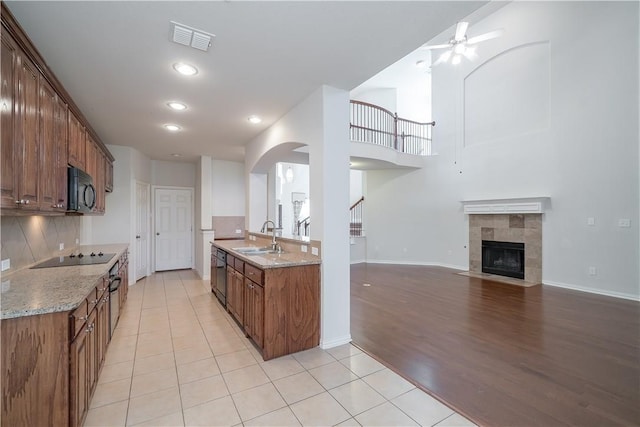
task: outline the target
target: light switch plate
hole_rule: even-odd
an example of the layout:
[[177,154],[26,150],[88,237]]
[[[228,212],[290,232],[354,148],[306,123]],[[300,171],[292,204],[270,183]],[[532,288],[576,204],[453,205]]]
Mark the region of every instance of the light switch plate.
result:
[[313,255],[317,256],[318,254],[318,248],[316,247],[312,247],[311,249],[312,255]]
[[595,219],[594,217],[591,217],[587,218],[587,225],[590,226],[594,226],[595,224]]
[[64,250],[64,243],[59,243],[59,249],[60,251]]
[[5,271],[9,269],[10,269],[10,259],[5,259],[1,261],[1,271]]
[[305,253],[308,251],[307,245],[301,245],[301,251]]

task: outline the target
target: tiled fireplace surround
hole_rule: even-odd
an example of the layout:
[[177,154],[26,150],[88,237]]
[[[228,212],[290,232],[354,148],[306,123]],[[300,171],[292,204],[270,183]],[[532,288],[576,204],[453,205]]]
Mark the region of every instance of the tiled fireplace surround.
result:
[[482,273],[482,240],[524,243],[525,247],[525,282],[539,284],[542,278],[542,214],[469,214],[469,272]]

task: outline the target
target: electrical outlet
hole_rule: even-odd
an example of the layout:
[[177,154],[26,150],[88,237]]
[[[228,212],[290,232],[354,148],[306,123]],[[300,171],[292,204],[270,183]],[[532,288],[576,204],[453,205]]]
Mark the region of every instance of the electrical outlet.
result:
[[301,251],[305,253],[308,251],[307,245],[301,245]]
[[79,240],[77,237],[75,240],[75,244],[78,245],[79,244]]
[[588,217],[587,220],[587,225],[590,226],[594,226],[595,224],[595,218],[593,217]]
[[5,271],[9,269],[10,269],[10,259],[5,259],[1,261],[1,271]]
[[626,218],[621,218],[620,220],[619,218],[618,225],[620,227],[627,228],[631,226],[630,221],[630,219]]
[[64,243],[59,243],[59,249],[60,251],[64,250]]
[[242,230],[240,229],[236,229],[235,232],[237,234],[241,234],[242,232]]
[[318,254],[318,248],[316,247],[312,247],[311,249],[312,255],[313,255],[317,256]]
[[596,267],[592,266],[588,268],[588,274],[591,276],[595,276],[597,275],[597,271]]

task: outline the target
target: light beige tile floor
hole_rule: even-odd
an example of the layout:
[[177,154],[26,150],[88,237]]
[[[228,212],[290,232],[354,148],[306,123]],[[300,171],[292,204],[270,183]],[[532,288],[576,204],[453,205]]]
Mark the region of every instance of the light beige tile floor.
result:
[[351,344],[325,350],[317,348],[264,362],[257,351],[211,293],[207,283],[200,281],[192,270],[156,273],[132,286],[113,337],[84,426],[185,426],[244,425],[248,426],[381,425],[474,426],[467,419],[420,390]]

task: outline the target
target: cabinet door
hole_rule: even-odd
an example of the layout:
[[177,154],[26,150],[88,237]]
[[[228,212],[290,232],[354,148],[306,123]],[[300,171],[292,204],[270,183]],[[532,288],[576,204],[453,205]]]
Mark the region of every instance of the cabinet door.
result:
[[97,312],[96,320],[97,348],[97,367],[98,373],[104,362],[107,348],[110,338],[110,333],[109,300],[110,294],[108,288],[108,279],[103,278],[102,283],[99,288],[101,296],[96,308]]
[[40,207],[38,202],[39,188],[39,159],[38,128],[39,73],[34,64],[24,56],[20,56],[19,59],[16,121],[15,133],[18,144],[21,149],[19,154],[14,157],[17,167],[17,177],[20,181],[18,198],[21,202],[20,207],[25,210],[36,210]]
[[88,394],[89,400],[97,384],[98,372],[98,346],[96,326],[97,316],[97,310],[93,309],[90,314],[87,323],[89,331],[90,330],[87,341],[87,372]]
[[111,160],[109,160],[109,158],[105,156],[105,191],[108,192],[112,192],[113,190],[113,164]]
[[70,110],[68,116],[68,130],[69,134],[68,145],[68,164],[81,169],[85,171],[86,141],[86,133],[84,128],[76,117]]
[[78,427],[82,425],[88,409],[89,396],[88,371],[88,363],[89,359],[88,352],[88,344],[90,340],[91,334],[89,326],[91,323],[87,322],[84,329],[71,344],[70,349],[70,421],[71,427]]
[[20,152],[21,148],[14,134],[15,107],[17,80],[16,74],[17,64],[17,53],[15,43],[3,31],[1,35],[1,49],[0,56],[1,68],[0,72],[1,90],[0,122],[1,154],[1,169],[0,192],[1,196],[0,207],[5,208],[15,208],[19,199],[17,185],[18,185],[17,174],[19,170],[15,157]]
[[85,172],[91,176],[95,187],[97,181],[96,160],[97,152],[97,148],[95,143],[88,133],[86,137],[85,150]]
[[240,273],[236,271],[234,275],[235,277],[234,282],[234,286],[236,290],[236,299],[235,303],[236,315],[236,320],[242,325],[244,321],[244,276]]
[[235,301],[235,289],[233,285],[234,277],[234,270],[227,264],[226,271],[227,293],[226,297],[227,299],[227,304],[226,308],[229,313],[233,313],[234,308],[233,308]]
[[94,182],[95,187],[96,191],[96,211],[100,214],[104,214],[105,210],[105,204],[106,200],[105,195],[105,175],[104,166],[105,164],[104,159],[105,157],[102,151],[98,148],[96,152],[96,176]]
[[252,312],[253,320],[252,337],[255,343],[261,348],[263,348],[264,338],[264,288],[258,284],[253,284],[252,292],[253,294],[253,303]]
[[55,139],[57,147],[56,169],[54,173],[56,183],[56,204],[59,210],[64,212],[67,208],[67,184],[68,144],[68,105],[58,97],[55,107]]
[[244,290],[243,309],[244,311],[243,326],[245,330],[246,336],[252,336],[254,324],[253,319],[253,292],[252,287],[254,286],[252,281],[245,277],[244,282]]
[[50,211],[58,209],[57,202],[57,198],[58,192],[56,186],[59,182],[56,180],[57,152],[55,133],[56,129],[55,124],[55,112],[57,100],[57,96],[54,90],[42,76],[40,76],[39,91],[40,89],[39,104],[39,121],[38,125],[39,137],[39,154],[38,175],[39,183],[38,188],[40,193],[38,197],[41,211]]

